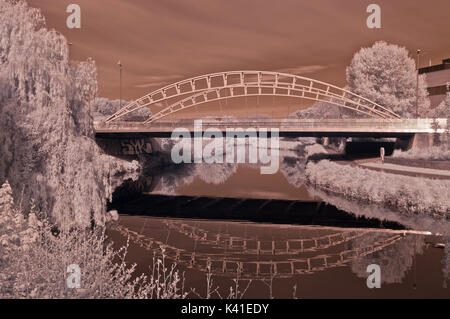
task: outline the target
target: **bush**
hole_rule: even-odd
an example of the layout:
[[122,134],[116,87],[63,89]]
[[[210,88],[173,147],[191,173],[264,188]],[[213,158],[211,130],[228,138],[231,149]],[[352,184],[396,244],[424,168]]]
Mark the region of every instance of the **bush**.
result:
[[[32,212],[26,219],[19,211],[13,209],[10,185],[6,182],[0,190],[0,283],[0,298],[161,298],[165,299],[186,297],[183,288],[183,281],[174,264],[169,269],[165,264],[164,249],[162,248],[162,258],[158,259],[154,258],[153,266],[148,277],[143,274],[138,277],[135,273],[135,264],[129,265],[125,260],[127,254],[128,244],[117,250],[113,249],[112,243],[108,243],[104,227],[98,227],[94,229],[75,228],[59,231],[47,222],[40,222]],[[68,274],[68,266],[74,264],[80,266],[80,288],[69,288],[67,284]]]
[[447,145],[443,144],[440,146],[434,146],[422,149],[420,148],[412,148],[408,151],[394,150],[393,157],[398,158],[412,159],[425,160],[450,160],[450,149]]
[[363,168],[337,164],[327,160],[323,160],[318,163],[308,162],[306,170],[306,177],[309,184],[330,193],[339,194],[349,198],[368,203],[373,203],[392,207],[406,214],[426,214],[438,218],[450,219],[450,182],[443,180],[436,180],[425,178],[414,177],[378,172]]

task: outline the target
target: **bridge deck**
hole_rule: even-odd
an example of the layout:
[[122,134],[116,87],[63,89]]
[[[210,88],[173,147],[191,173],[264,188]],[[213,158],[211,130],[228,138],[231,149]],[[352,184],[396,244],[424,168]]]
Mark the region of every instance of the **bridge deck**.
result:
[[[201,127],[196,127],[196,131],[206,132],[204,130],[212,131],[216,130],[223,133],[231,129],[238,131],[253,128],[258,131],[263,128],[269,130],[278,128],[281,136],[372,136],[399,137],[419,133],[446,133],[447,119],[400,119],[390,120],[368,119],[251,119],[240,119],[203,119]],[[171,121],[162,121],[145,124],[141,122],[114,122],[110,123],[96,122],[94,124],[96,135],[142,134],[149,136],[171,136],[174,129],[184,129],[194,133],[194,120],[175,120]]]

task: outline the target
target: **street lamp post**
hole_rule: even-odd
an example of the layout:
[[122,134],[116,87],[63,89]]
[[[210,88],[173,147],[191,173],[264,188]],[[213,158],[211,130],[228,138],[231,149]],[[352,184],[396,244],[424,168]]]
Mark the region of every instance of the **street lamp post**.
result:
[[416,116],[418,119],[419,115],[418,113],[419,93],[419,72],[420,56],[421,50],[419,49],[415,52],[417,52],[417,67],[416,84]]
[[119,109],[122,108],[122,64],[120,60],[119,60],[117,64],[118,64],[120,72],[120,86],[119,90],[120,98],[120,104]]

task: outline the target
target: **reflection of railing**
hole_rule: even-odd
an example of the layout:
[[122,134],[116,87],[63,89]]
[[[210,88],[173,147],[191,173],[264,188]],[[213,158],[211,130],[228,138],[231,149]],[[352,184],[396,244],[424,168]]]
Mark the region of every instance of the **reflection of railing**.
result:
[[[225,256],[222,254],[213,254],[197,252],[190,252],[167,244],[138,233],[120,225],[117,230],[124,236],[128,236],[134,242],[149,251],[158,252],[159,248],[164,248],[166,257],[181,265],[185,266],[189,268],[193,268],[206,272],[209,268],[212,273],[217,275],[235,277],[238,273],[241,279],[260,279],[274,275],[280,278],[288,278],[298,274],[309,274],[328,269],[342,266],[356,259],[373,253],[381,250],[393,244],[404,237],[405,235],[393,232],[390,237],[384,239],[367,246],[345,250],[338,253],[322,254],[311,257],[298,257],[299,253],[306,252],[306,250],[300,251],[288,251],[293,257],[281,261],[273,260],[240,260],[242,255],[255,253],[254,250],[245,249],[243,245],[239,247],[243,250],[236,256],[235,252],[227,251],[235,256]],[[371,233],[371,231],[360,231],[359,236]],[[203,236],[195,240],[202,240]],[[234,237],[228,237],[228,243],[230,243],[229,239]],[[312,238],[313,241],[318,238]]]

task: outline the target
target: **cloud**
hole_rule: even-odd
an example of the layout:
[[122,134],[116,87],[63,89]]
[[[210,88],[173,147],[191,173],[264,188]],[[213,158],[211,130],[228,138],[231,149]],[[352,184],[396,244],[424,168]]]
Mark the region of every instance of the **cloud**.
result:
[[295,66],[297,67],[279,69],[278,71],[284,73],[286,73],[298,75],[309,74],[324,70],[331,66],[328,65],[308,65],[304,66]]
[[159,86],[162,86],[175,82],[184,78],[184,76],[179,74],[176,74],[172,75],[159,75],[147,76],[143,79],[147,83],[143,83],[134,85],[135,87],[140,88],[147,88]]

